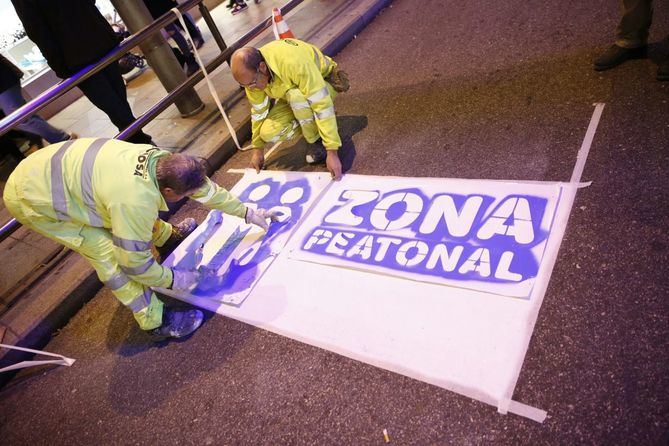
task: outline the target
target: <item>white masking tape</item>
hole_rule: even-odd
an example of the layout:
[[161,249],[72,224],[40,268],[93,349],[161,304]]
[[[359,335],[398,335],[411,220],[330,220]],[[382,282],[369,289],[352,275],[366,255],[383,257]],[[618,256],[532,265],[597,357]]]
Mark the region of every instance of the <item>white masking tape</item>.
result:
[[199,66],[204,76],[210,93],[220,112],[223,117],[230,134],[238,150],[242,151],[250,149],[250,145],[242,148],[239,142],[235,131],[224,109],[208,74],[205,68],[195,44],[186,26],[181,12],[176,8],[172,8],[171,10],[177,17],[185,33],[187,38],[191,45]]
[[75,361],[75,359],[69,358],[58,354],[26,348],[4,344],[0,344],[0,348],[4,348],[12,350],[16,350],[53,357],[60,359],[48,360],[43,360],[23,361],[0,369],[0,373],[3,372],[40,365],[49,364],[71,366]]

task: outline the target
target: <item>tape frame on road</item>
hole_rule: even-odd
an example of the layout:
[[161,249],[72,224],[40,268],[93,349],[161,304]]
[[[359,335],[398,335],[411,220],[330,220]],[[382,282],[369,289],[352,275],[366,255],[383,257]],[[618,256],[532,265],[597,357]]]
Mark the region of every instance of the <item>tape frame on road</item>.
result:
[[502,414],[509,412],[543,423],[547,416],[547,412],[537,408],[512,400],[512,398],[529,345],[534,328],[557,258],[558,253],[565,233],[568,220],[572,210],[577,190],[592,183],[581,183],[581,178],[587,159],[604,107],[606,103],[594,103],[594,110],[585,136],[578,152],[571,178],[566,188],[567,192],[566,196],[567,204],[561,216],[561,230],[555,236],[559,235],[560,243],[548,260],[545,266],[548,270],[546,279],[542,285],[539,304],[535,308],[531,323],[528,327],[526,335],[525,350],[516,367],[517,371],[505,395],[498,403],[498,412]]
[[23,361],[0,369],[0,373],[30,367],[49,364],[71,366],[76,360],[59,354],[10,345],[6,344],[0,344],[0,348],[5,348],[11,350],[16,350],[31,353],[54,357],[60,359],[46,360],[37,360]]

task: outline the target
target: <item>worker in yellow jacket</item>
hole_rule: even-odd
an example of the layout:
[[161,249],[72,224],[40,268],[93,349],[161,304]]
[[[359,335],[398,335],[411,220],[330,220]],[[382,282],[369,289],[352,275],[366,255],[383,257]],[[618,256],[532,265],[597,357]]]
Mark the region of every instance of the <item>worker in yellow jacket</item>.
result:
[[177,311],[166,308],[149,287],[155,286],[185,291],[199,281],[199,272],[167,268],[155,261],[151,248],[172,245],[186,237],[198,225],[191,217],[175,227],[159,218],[158,212],[169,210],[165,201],[174,202],[188,196],[210,207],[241,218],[266,230],[268,214],[265,210],[246,207],[240,200],[210,180],[198,159],[180,154],[174,154],[146,144],[135,144],[111,139],[81,138],[51,145],[24,159],[9,177],[3,193],[4,202],[8,210],[19,222],[81,254],[92,264],[99,278],[125,306],[131,309],[141,329],[146,330],[157,339],[186,336],[196,330],[202,322],[203,314],[198,310]]
[[348,91],[348,80],[346,74],[338,68],[337,63],[311,44],[292,38],[270,42],[259,49],[251,47],[240,48],[232,54],[231,65],[233,77],[244,88],[251,107],[252,135],[252,165],[258,172],[264,164],[264,145],[294,138],[302,134],[310,146],[305,160],[311,164],[326,162],[327,167],[334,179],[339,180],[343,171],[337,151],[342,144],[338,131],[333,100],[337,92]]

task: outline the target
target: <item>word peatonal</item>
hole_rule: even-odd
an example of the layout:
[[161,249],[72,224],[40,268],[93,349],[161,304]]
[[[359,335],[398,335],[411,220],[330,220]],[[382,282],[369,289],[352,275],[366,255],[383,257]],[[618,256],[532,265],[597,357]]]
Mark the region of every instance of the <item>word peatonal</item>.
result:
[[[339,197],[339,203],[326,213],[320,225],[312,229],[301,245],[302,250],[328,256],[332,256],[352,262],[456,280],[481,280],[489,282],[516,283],[537,276],[539,261],[531,249],[546,240],[547,231],[542,231],[541,224],[547,204],[546,198],[513,194],[500,199],[482,195],[436,194],[430,198],[418,189],[403,189],[382,194],[378,191],[360,190],[346,190]],[[544,250],[537,249],[539,257]]]

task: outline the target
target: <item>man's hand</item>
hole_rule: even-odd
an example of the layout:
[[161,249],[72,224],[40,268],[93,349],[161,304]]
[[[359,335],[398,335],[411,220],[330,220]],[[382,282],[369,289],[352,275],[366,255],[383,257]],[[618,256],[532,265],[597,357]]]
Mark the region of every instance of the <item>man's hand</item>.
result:
[[247,207],[245,219],[246,223],[251,224],[255,224],[267,232],[269,225],[266,220],[269,219],[273,222],[278,220],[278,216],[274,213],[261,208],[255,210],[251,207]]
[[262,148],[254,148],[252,154],[251,162],[251,166],[255,169],[258,174],[263,167],[264,165],[264,149]]
[[173,280],[172,284],[171,289],[177,291],[187,291],[194,285],[199,282],[201,274],[196,270],[177,269],[172,269],[173,275]]
[[326,165],[327,168],[330,173],[333,180],[338,181],[342,178],[342,167],[340,159],[339,160],[338,150],[327,150]]

